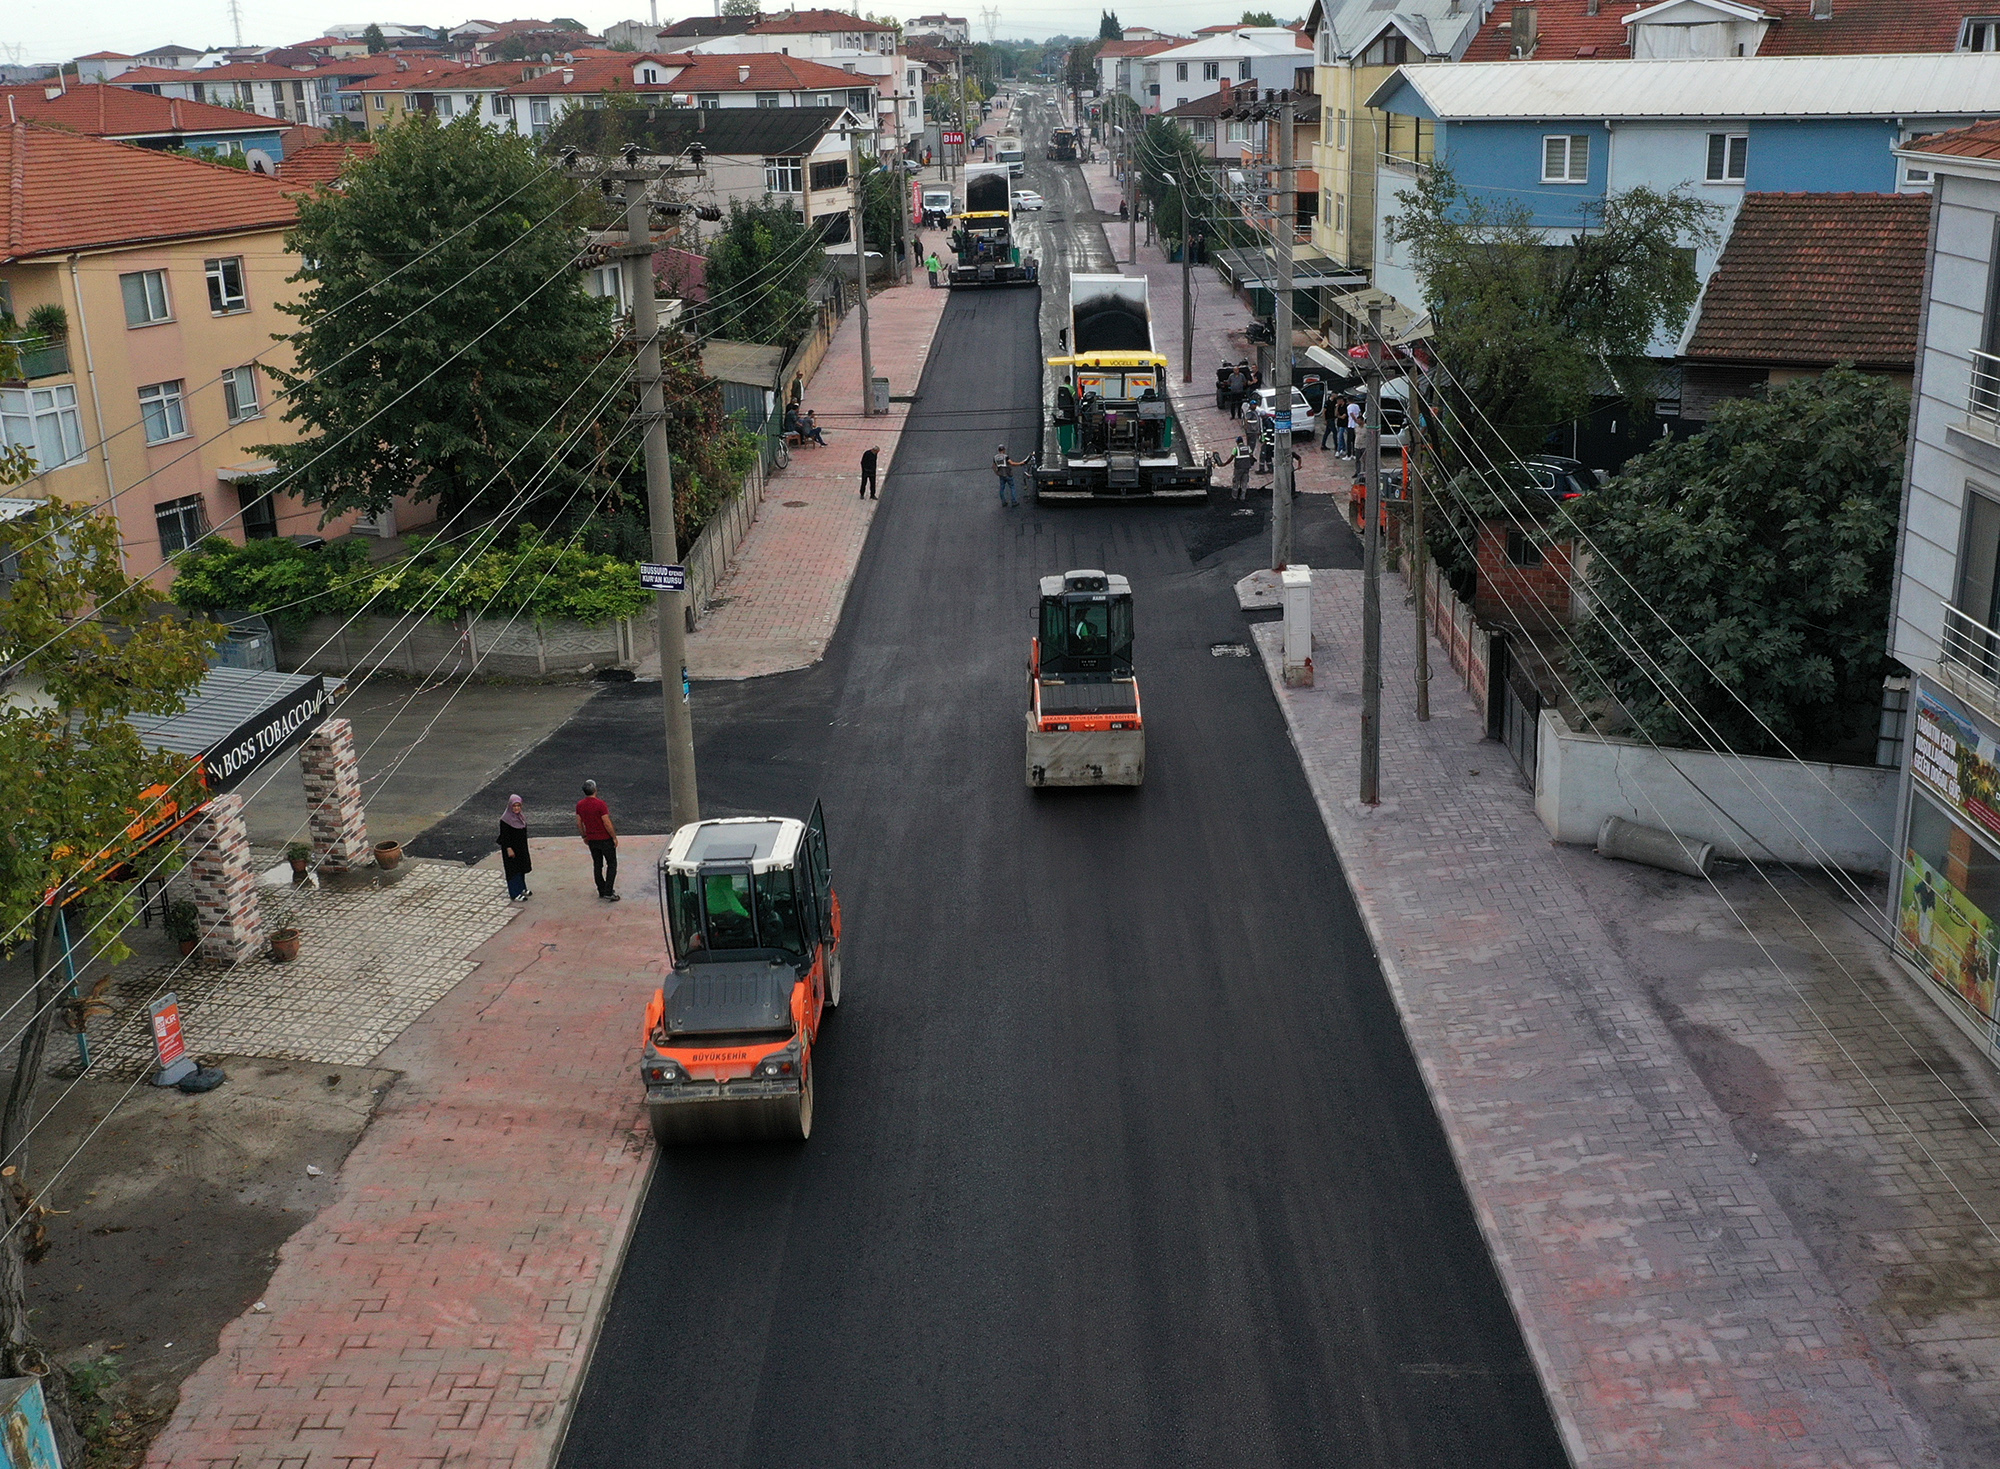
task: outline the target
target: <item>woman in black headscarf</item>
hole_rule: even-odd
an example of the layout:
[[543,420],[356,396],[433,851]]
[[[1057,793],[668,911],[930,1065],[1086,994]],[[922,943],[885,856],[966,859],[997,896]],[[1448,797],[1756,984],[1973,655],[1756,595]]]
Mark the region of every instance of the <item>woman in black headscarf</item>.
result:
[[521,795],[511,795],[500,820],[498,844],[501,848],[510,901],[523,901],[533,895],[526,885],[526,877],[532,867]]

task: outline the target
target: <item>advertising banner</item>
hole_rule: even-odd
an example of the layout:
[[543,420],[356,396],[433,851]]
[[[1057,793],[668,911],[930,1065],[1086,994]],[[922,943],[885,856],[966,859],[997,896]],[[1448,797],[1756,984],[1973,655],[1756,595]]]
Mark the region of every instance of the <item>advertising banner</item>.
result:
[[1974,826],[1993,837],[2000,838],[2000,744],[1980,730],[1973,720],[1920,686],[1917,695],[1911,761],[1914,779]]
[[1938,985],[1958,996],[1986,1020],[1994,1018],[1995,960],[1993,922],[1913,850],[1908,850],[1899,900],[1899,936],[1906,951]]

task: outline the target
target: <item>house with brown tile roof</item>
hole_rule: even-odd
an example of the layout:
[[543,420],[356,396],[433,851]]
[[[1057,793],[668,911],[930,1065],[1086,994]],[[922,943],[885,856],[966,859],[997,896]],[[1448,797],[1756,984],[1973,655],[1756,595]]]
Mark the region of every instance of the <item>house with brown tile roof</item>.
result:
[[662,105],[689,107],[845,107],[864,117],[876,117],[874,79],[795,57],[757,52],[724,55],[678,52],[661,55],[641,54],[555,66],[530,79],[504,89],[500,99],[512,111],[505,125],[540,138],[571,109],[601,106],[606,95],[624,94],[657,99]]
[[320,141],[303,146],[285,158],[279,168],[278,177],[288,190],[304,191],[323,187],[336,181],[351,164],[374,156],[378,146],[368,140],[344,139]]
[[252,446],[294,436],[276,409],[277,382],[266,369],[293,365],[290,347],[273,339],[293,326],[280,307],[296,298],[299,260],[284,244],[298,211],[286,183],[233,168],[86,136],[64,128],[21,121],[0,128],[0,304],[22,321],[39,306],[61,306],[68,321],[63,337],[33,343],[20,380],[0,384],[0,426],[8,440],[33,446],[37,476],[9,493],[112,506],[130,573],[166,584],[171,556],[211,529],[233,540],[293,533],[339,534],[353,526],[354,516],[338,518],[322,531],[317,511],[258,483],[269,467]]
[[1924,263],[1934,203],[1928,194],[1858,193],[1746,193],[1731,232],[1700,300],[1682,356],[1681,417],[1699,422],[1718,398],[1743,396],[1764,386],[1816,374],[1839,362],[1908,382],[1913,374],[1919,339]]
[[243,156],[268,170],[282,155],[282,127],[275,121],[231,108],[188,100],[159,96],[114,84],[51,85],[40,83],[0,88],[0,119],[49,124],[87,136],[131,143],[154,149],[184,148],[195,151]]
[[2000,19],[1981,20],[1971,0],[1743,0],[1659,0],[1649,5],[1600,0],[1499,0],[1463,59],[1469,61],[1891,54],[2000,49]]

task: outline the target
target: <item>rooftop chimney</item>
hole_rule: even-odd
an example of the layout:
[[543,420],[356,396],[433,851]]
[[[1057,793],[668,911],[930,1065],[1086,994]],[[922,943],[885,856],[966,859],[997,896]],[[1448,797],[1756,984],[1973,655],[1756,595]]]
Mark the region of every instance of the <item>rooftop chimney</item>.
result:
[[395,70],[398,72],[407,72],[409,69],[409,64],[407,59],[398,57],[395,63]]
[[739,83],[747,83],[750,77],[751,69],[748,64],[739,64],[737,71]]
[[564,85],[570,85],[574,83],[576,74],[573,67],[563,67],[562,72]]
[[1528,57],[1533,54],[1537,40],[1537,15],[1534,5],[1516,5],[1511,14],[1512,50],[1515,57]]

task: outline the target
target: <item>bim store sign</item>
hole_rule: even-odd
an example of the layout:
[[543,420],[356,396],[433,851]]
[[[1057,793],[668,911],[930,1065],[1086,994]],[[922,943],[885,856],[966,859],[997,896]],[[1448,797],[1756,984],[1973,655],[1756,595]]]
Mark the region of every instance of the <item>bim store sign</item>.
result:
[[1996,975],[2000,975],[2000,937],[1995,921],[2000,915],[2000,741],[1980,722],[1920,685],[1917,692],[1910,765],[1913,787],[1898,896],[1898,944],[1903,952],[1947,997],[1962,1019],[1971,1023],[1991,1050],[2000,1047],[2000,1029],[1996,1029]]
[[142,739],[153,748],[175,751],[201,760],[206,792],[211,796],[231,791],[303,740],[330,712],[334,695],[321,676],[226,668],[211,668],[185,710],[178,715],[134,720]]

